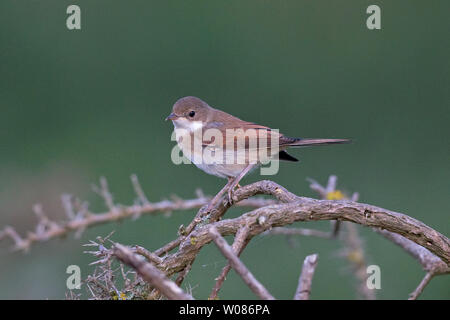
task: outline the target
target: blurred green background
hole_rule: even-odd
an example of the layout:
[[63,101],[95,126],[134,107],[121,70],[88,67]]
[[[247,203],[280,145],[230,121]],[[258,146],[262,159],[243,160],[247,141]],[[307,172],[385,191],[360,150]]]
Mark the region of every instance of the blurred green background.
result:
[[[279,174],[271,178],[299,195],[314,196],[305,178],[311,177],[325,183],[329,174],[337,174],[343,190],[360,192],[362,201],[408,214],[450,236],[449,211],[450,151],[449,144],[450,70],[449,1],[375,1],[267,1],[131,1],[1,0],[0,5],[0,226],[13,225],[22,233],[33,228],[36,220],[30,207],[39,202],[50,217],[65,219],[59,196],[68,192],[90,202],[92,210],[106,210],[90,187],[102,176],[106,176],[117,203],[131,204],[135,198],[128,176],[136,172],[151,202],[171,196],[193,197],[195,189],[201,187],[208,195],[217,192],[225,181],[201,172],[192,165],[176,166],[170,161],[172,124],[163,121],[178,97],[194,95],[241,118],[274,127],[291,136],[355,139],[351,145],[295,150],[292,155],[301,157],[302,163],[282,163]],[[139,244],[153,250],[174,239],[179,225],[188,223],[196,212],[176,212],[169,218],[160,215],[96,227],[85,232],[80,240],[70,237],[36,245],[28,254],[10,253],[10,241],[0,241],[0,298],[64,299],[67,267],[70,263],[79,265],[85,278],[93,269],[87,265],[94,259],[84,253],[81,244],[115,230],[114,240],[127,244]],[[319,252],[319,262],[313,285],[312,299],[355,299],[355,283],[347,262],[339,256],[340,242],[297,237],[290,242],[283,236],[255,237],[241,258],[276,298],[289,299],[293,296],[304,256]],[[369,264],[380,265],[382,289],[377,291],[377,297],[383,299],[405,299],[425,275],[419,264],[401,249],[367,229],[360,227]],[[197,298],[206,298],[225,262],[213,244],[203,249],[185,283]],[[256,298],[232,271],[220,295],[221,299]],[[432,280],[421,298],[450,299],[450,277],[440,276]],[[82,30],[70,31],[66,28],[66,7],[76,3],[82,8]],[[382,30],[371,31],[366,28],[366,7],[377,3],[382,9]],[[327,230],[329,222],[293,225]],[[234,217],[244,212],[243,208],[230,210],[226,216]],[[260,179],[259,175],[251,175],[244,183]]]

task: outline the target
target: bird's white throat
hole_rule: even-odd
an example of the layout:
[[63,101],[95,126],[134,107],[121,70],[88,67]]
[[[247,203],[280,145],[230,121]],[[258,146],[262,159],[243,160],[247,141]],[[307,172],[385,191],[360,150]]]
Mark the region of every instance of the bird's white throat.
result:
[[193,132],[197,130],[202,129],[203,125],[202,121],[189,121],[188,119],[184,118],[179,118],[175,120],[173,120],[173,122],[175,129],[185,129],[191,131],[189,132]]

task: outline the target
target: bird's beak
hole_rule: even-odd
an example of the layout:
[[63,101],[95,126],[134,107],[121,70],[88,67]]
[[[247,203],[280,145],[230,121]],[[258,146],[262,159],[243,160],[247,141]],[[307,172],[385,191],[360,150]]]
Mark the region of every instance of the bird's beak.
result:
[[164,120],[168,121],[166,120],[175,120],[179,118],[178,116],[173,113],[172,113]]

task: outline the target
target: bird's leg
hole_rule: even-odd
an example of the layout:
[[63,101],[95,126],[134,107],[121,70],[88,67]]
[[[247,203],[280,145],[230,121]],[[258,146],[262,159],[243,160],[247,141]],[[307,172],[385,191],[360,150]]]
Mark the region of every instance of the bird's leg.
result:
[[234,189],[238,186],[240,181],[256,164],[251,163],[244,169],[242,171],[238,176],[234,178],[231,183],[228,190],[228,200],[230,204],[233,203],[233,197],[232,199]]
[[219,191],[209,203],[209,204],[207,208],[208,213],[213,207],[220,199],[225,192],[227,191],[234,180],[235,179],[231,177],[227,177],[228,181],[226,185]]

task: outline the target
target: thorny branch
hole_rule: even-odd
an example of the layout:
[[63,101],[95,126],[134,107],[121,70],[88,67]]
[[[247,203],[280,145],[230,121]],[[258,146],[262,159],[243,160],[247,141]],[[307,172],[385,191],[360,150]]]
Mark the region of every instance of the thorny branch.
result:
[[169,299],[178,300],[193,300],[192,296],[186,293],[175,283],[166,277],[164,273],[150,263],[144,261],[134,254],[131,250],[124,246],[119,244],[115,244],[113,250],[113,254],[120,260],[129,266],[133,267],[142,278],[151,285],[155,287]]
[[[151,251],[139,246],[127,247],[114,243],[110,250],[105,247],[104,242],[90,242],[91,246],[98,246],[98,251],[90,252],[101,259],[93,263],[103,267],[97,275],[86,282],[94,298],[105,298],[105,294],[99,295],[97,290],[104,287],[104,292],[116,292],[115,296],[120,297],[125,292],[117,289],[112,281],[114,272],[121,272],[128,292],[135,285],[143,288],[141,293],[132,292],[131,296],[139,296],[143,298],[193,298],[190,294],[183,291],[179,287],[190,270],[198,253],[204,246],[214,240],[229,261],[218,278],[210,297],[215,299],[231,266],[236,270],[259,297],[273,298],[262,285],[258,285],[249,275],[238,256],[254,236],[265,233],[297,234],[324,237],[339,237],[342,221],[358,224],[372,228],[403,248],[418,260],[428,273],[411,298],[416,298],[434,275],[449,273],[450,257],[450,239],[419,221],[404,214],[370,205],[348,200],[336,187],[337,178],[332,175],[326,188],[311,180],[311,188],[317,191],[324,200],[319,200],[297,196],[274,182],[265,180],[241,187],[233,192],[232,204],[226,196],[207,211],[209,198],[198,192],[196,199],[183,200],[177,198],[171,201],[150,202],[144,193],[136,177],[132,176],[133,187],[138,197],[138,202],[130,206],[120,206],[115,204],[105,179],[101,179],[100,186],[94,189],[100,194],[108,208],[107,212],[96,214],[90,212],[86,203],[68,196],[62,198],[68,221],[61,223],[52,221],[46,217],[41,207],[34,207],[39,220],[35,231],[24,237],[20,236],[13,227],[6,227],[0,234],[0,238],[12,238],[16,249],[27,251],[32,244],[61,236],[73,231],[79,234],[87,227],[128,218],[136,218],[143,214],[153,214],[187,209],[200,208],[193,221],[186,227],[180,227],[178,238],[156,250]],[[289,229],[284,227],[297,222],[320,221],[329,220],[333,222],[332,232],[326,233],[309,229]],[[222,219],[226,212],[233,205],[257,208],[234,219]],[[361,242],[353,241],[358,238],[347,228],[345,244],[353,250],[362,250]],[[115,258],[132,268],[126,272],[122,263],[116,271],[111,269],[113,258]],[[222,241],[222,236],[236,235],[232,247]],[[276,200],[271,200],[251,197],[262,194],[272,196]],[[309,263],[304,272],[312,273],[314,263]],[[128,278],[128,274],[134,274],[134,281]],[[176,274],[175,281],[169,280]],[[302,293],[310,290],[299,289]],[[306,282],[302,287],[308,288]]]
[[[136,176],[132,175],[131,180],[138,197],[137,203],[129,206],[123,206],[114,203],[112,193],[109,191],[106,179],[102,177],[100,180],[100,187],[94,186],[93,190],[102,197],[109,211],[102,213],[93,213],[89,211],[87,203],[76,199],[69,195],[62,195],[62,203],[68,220],[59,222],[53,221],[48,218],[43,211],[41,205],[36,205],[32,208],[38,219],[38,224],[34,231],[28,232],[26,236],[22,237],[13,227],[7,226],[2,230],[0,230],[0,239],[9,238],[14,242],[14,250],[28,251],[32,245],[38,242],[44,242],[54,238],[60,238],[74,231],[77,237],[81,236],[82,232],[87,228],[101,224],[120,221],[121,220],[130,218],[135,219],[144,214],[149,214],[170,213],[174,211],[195,209],[200,208],[208,203],[211,197],[206,197],[201,191],[197,190],[197,197],[193,199],[184,199],[176,198],[172,201],[166,200],[150,203],[144,194]],[[260,199],[250,199],[237,204],[239,206],[253,208],[262,207],[276,202],[272,200]]]

